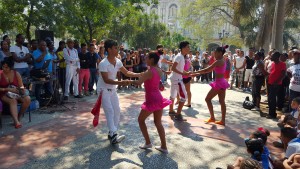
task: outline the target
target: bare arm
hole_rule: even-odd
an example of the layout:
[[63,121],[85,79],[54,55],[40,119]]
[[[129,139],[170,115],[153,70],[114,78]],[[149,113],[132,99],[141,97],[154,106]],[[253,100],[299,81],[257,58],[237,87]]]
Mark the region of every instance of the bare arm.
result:
[[18,57],[17,56],[15,52],[11,52],[13,59],[15,62],[21,62],[21,59]]
[[140,85],[145,81],[152,78],[152,72],[149,70],[147,70],[138,80],[134,81],[133,80],[133,84]]
[[205,74],[213,71],[213,69],[217,66],[221,66],[222,65],[222,61],[215,61],[213,64],[204,69],[194,72],[193,75]]
[[140,77],[141,75],[141,73],[136,73],[129,71],[124,67],[124,66],[120,68],[120,70],[125,76],[130,77]]
[[108,73],[106,72],[100,72],[104,82],[107,84],[116,85],[128,85],[129,83],[129,81],[128,80],[122,81],[116,81],[108,78]]
[[35,59],[36,62],[40,62],[43,61],[47,53],[45,50],[37,59]]
[[24,87],[21,76],[17,71],[16,74],[18,83],[18,87],[23,88],[24,88]]

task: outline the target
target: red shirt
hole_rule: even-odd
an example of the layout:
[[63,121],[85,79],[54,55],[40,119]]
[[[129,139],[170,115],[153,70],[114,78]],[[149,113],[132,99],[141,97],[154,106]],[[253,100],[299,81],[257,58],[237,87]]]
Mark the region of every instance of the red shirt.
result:
[[[275,62],[272,62],[271,65],[270,72],[268,80],[268,84],[272,84],[271,85],[275,83],[277,81],[280,76],[282,76],[282,71],[286,71],[286,65],[285,63],[280,61],[279,63],[275,64]],[[282,79],[278,84],[281,85],[282,83]]]

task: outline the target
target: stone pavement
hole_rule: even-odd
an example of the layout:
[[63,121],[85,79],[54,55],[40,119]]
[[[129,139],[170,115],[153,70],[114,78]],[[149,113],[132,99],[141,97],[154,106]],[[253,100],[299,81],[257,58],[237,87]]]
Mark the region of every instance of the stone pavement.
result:
[[[92,116],[90,113],[97,96],[92,96],[81,99],[73,99],[74,103],[70,103],[65,105],[72,110],[69,111],[63,107],[48,108],[39,110],[33,113],[32,122],[28,124],[26,115],[23,121],[24,127],[17,130],[12,127],[10,117],[4,117],[4,125],[0,139],[0,168],[40,168],[44,169],[49,168],[53,168],[57,169],[64,168],[99,168],[103,169],[110,168],[213,168],[219,167],[226,168],[226,164],[233,163],[237,156],[249,156],[244,145],[244,138],[248,137],[250,133],[259,127],[265,127],[271,131],[271,135],[268,139],[269,146],[274,155],[278,156],[281,151],[272,147],[270,143],[275,140],[279,134],[275,121],[266,119],[260,117],[258,112],[246,110],[242,108],[242,103],[245,97],[251,95],[235,90],[228,90],[226,98],[227,110],[226,127],[212,124],[206,124],[202,121],[207,119],[209,115],[204,99],[210,88],[209,84],[193,83],[191,87],[192,89],[192,108],[183,108],[183,115],[187,118],[187,122],[175,122],[167,115],[168,109],[164,109],[163,122],[166,132],[167,144],[169,151],[168,155],[162,154],[154,149],[144,151],[138,148],[139,144],[144,144],[143,138],[138,126],[137,119],[140,110],[140,106],[144,100],[144,93],[141,89],[133,91],[119,92],[121,108],[121,114],[120,133],[126,135],[126,139],[119,145],[112,146],[107,139],[107,132],[105,116],[101,108],[100,125],[96,128],[92,127]],[[151,116],[147,122],[148,130],[154,146],[160,144],[159,138]],[[217,120],[221,116],[219,103],[216,97],[213,102]],[[169,88],[168,85],[162,96],[169,97]]]

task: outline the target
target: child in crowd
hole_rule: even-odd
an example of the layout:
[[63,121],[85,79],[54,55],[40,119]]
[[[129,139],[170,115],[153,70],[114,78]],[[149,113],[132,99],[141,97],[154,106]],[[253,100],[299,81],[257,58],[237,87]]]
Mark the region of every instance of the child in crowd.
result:
[[297,122],[299,119],[299,115],[298,108],[300,104],[300,97],[297,97],[293,99],[291,103],[291,107],[292,109],[291,113],[289,113],[280,117],[282,118],[280,119],[278,124],[277,125],[281,128],[282,128],[286,125],[288,125],[292,127],[296,127],[297,126]]
[[139,85],[144,82],[146,96],[145,94],[145,101],[141,107],[142,109],[138,118],[140,128],[144,137],[146,141],[144,145],[140,146],[141,149],[146,149],[152,147],[146,125],[145,121],[153,112],[154,118],[154,122],[160,137],[161,142],[161,146],[154,147],[158,150],[164,153],[168,153],[166,145],[165,132],[161,120],[162,118],[163,108],[171,104],[171,100],[163,98],[159,90],[160,79],[163,74],[161,70],[157,65],[160,57],[156,52],[150,52],[148,57],[146,59],[146,64],[150,67],[142,76],[139,80],[133,82],[133,84]]
[[235,163],[234,165],[228,165],[227,169],[263,169],[260,163],[257,161],[250,158],[247,158],[245,159],[241,157],[239,157]]

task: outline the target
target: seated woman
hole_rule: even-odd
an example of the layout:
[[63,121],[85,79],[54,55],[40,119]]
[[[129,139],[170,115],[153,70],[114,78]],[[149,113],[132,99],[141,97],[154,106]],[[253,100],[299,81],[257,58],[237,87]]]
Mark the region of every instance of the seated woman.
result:
[[[21,75],[13,69],[14,63],[10,58],[5,58],[2,62],[2,70],[0,70],[0,100],[4,103],[8,104],[15,124],[15,128],[21,128],[22,126],[20,122],[20,120],[22,116],[26,111],[29,106],[31,101],[29,96],[25,96],[21,97],[13,98],[8,97],[7,94],[9,92],[17,94],[20,96],[24,95],[25,91],[22,80]],[[19,114],[18,113],[17,105],[18,103],[22,103]],[[13,84],[16,88],[10,88]]]

